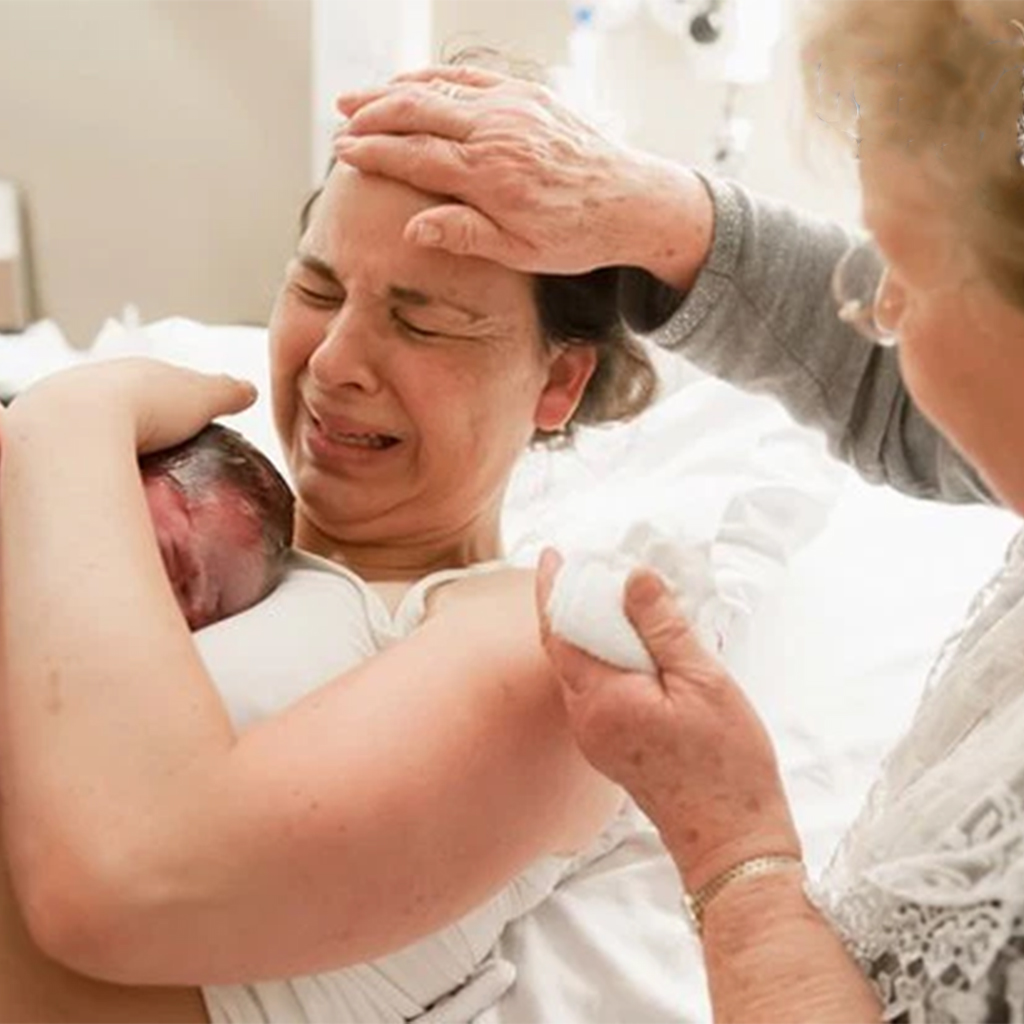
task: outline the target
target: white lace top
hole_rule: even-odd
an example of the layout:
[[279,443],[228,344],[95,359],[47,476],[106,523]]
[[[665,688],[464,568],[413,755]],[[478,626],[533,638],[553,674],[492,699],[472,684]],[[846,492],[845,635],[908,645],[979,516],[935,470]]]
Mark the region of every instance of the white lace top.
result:
[[810,895],[830,918],[879,991],[886,1021],[1024,1021],[1024,531],[1012,541],[1003,570],[973,601],[964,629],[947,643],[933,670],[926,692],[908,733],[889,756],[861,814],[841,844],[831,865]]

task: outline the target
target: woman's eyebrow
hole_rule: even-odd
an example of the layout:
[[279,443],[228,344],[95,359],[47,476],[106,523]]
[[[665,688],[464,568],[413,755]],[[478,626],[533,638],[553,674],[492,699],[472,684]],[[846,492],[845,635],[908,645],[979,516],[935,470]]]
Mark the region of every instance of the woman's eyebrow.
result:
[[296,258],[302,266],[333,284],[340,286],[340,282],[338,280],[334,270],[326,261],[306,251],[300,250],[296,253]]
[[404,304],[427,308],[443,306],[454,310],[465,315],[473,322],[484,320],[488,317],[479,311],[446,299],[440,299],[414,289],[398,286],[390,286],[389,291],[389,297],[393,300]]
[[[393,301],[422,308],[439,307],[446,307],[464,315],[473,323],[488,319],[487,315],[477,310],[446,299],[440,299],[415,289],[397,285],[391,285],[388,290],[388,296]],[[303,267],[332,284],[341,287],[340,283],[334,270],[325,260],[307,251],[299,250],[295,258]]]

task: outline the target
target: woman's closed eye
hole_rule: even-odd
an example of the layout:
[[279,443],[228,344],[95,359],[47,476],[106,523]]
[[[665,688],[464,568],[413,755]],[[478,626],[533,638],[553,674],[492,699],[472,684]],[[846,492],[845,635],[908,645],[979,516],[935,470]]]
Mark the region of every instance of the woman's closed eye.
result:
[[453,336],[451,332],[425,328],[417,325],[393,312],[392,316],[395,323],[405,332],[415,337],[428,339],[430,338],[449,337]]
[[291,288],[303,303],[320,308],[333,308],[339,306],[344,301],[344,296],[338,292],[325,287],[312,286],[297,280],[292,282]]

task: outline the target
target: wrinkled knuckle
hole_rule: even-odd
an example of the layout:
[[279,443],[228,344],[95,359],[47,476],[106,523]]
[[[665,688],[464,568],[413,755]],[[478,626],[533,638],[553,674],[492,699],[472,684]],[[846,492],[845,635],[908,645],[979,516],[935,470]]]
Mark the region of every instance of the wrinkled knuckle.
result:
[[393,110],[396,117],[400,120],[409,120],[417,114],[421,107],[423,100],[422,92],[410,90],[396,95],[393,100]]
[[478,171],[487,158],[479,146],[466,145],[451,141],[446,141],[449,148],[449,155],[453,163],[461,169],[464,174],[471,175]]
[[500,181],[506,174],[507,169],[512,162],[509,144],[503,140],[492,139],[485,141],[481,141],[471,147],[466,147],[467,151],[466,157],[472,170],[486,168],[492,177],[492,185],[496,178]]
[[531,182],[518,175],[511,175],[503,184],[500,193],[509,205],[516,208],[525,208],[532,204],[533,191]]
[[408,135],[405,139],[410,157],[414,159],[419,158],[421,159],[428,154],[431,148],[431,137],[424,134]]
[[477,233],[473,222],[466,218],[462,218],[455,224],[452,236],[453,242],[456,249],[461,252],[468,252],[474,249],[477,239]]
[[649,630],[651,640],[667,647],[682,647],[693,643],[696,639],[691,626],[686,620],[680,617],[672,617],[661,620]]

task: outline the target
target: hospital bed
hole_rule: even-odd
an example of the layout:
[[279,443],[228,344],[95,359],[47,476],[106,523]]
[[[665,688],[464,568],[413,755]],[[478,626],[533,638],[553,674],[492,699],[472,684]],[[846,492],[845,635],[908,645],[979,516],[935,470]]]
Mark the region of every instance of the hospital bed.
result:
[[[583,432],[574,450],[534,452],[525,459],[511,486],[506,509],[506,537],[512,560],[528,564],[542,546],[611,547],[642,522],[675,544],[710,543],[730,611],[722,654],[766,720],[776,743],[812,874],[820,870],[837,838],[855,813],[881,757],[908,721],[942,639],[954,631],[973,593],[995,572],[1016,524],[1012,516],[996,509],[938,506],[866,485],[828,457],[817,437],[791,423],[779,406],[704,377],[677,358],[656,355],[665,383],[661,400],[635,422],[621,427]],[[496,954],[516,965],[517,979],[510,991],[479,1018],[480,1024],[709,1021],[699,947],[679,913],[679,882],[649,823],[637,811],[623,840],[563,885],[536,912],[507,928]],[[17,391],[46,373],[84,360],[128,354],[152,355],[190,366],[252,378],[262,390],[260,400],[234,423],[277,461],[283,461],[269,419],[264,329],[171,319],[135,331],[111,320],[88,353],[70,349],[53,323],[38,323],[19,335],[0,335],[0,393]]]

